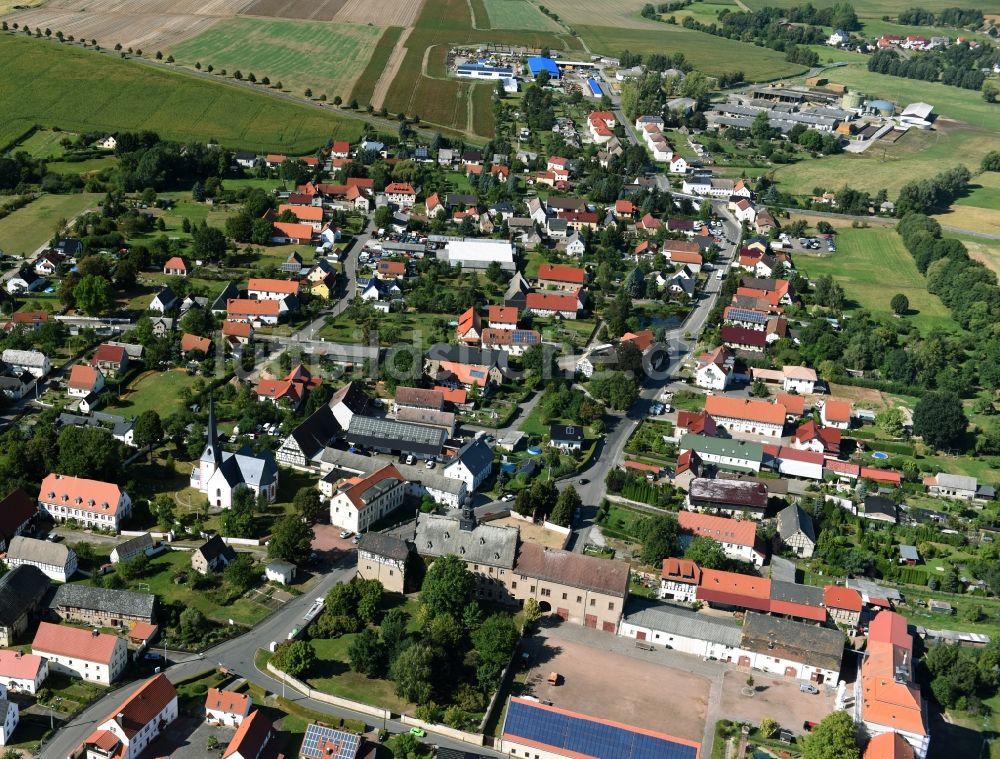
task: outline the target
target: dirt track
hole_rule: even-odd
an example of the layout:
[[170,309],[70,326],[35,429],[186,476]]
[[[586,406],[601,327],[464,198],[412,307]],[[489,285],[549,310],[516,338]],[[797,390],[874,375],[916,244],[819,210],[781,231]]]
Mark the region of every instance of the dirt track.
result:
[[406,55],[407,51],[405,46],[413,27],[407,27],[401,35],[374,89],[371,103],[376,110],[382,108],[384,101]]

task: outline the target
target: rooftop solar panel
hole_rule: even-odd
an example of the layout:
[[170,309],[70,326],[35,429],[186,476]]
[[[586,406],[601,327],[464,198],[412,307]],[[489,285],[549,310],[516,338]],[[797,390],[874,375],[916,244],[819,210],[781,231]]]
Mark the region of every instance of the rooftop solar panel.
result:
[[[299,754],[305,759],[355,759],[360,743],[360,736],[324,726],[314,724],[310,724],[307,728]],[[326,748],[332,748],[336,753],[326,753]]]
[[697,745],[690,745],[660,734],[650,734],[630,728],[600,721],[581,715],[566,714],[534,703],[511,699],[504,727],[504,737],[513,741],[522,738],[560,750],[603,759],[696,759],[698,752]]

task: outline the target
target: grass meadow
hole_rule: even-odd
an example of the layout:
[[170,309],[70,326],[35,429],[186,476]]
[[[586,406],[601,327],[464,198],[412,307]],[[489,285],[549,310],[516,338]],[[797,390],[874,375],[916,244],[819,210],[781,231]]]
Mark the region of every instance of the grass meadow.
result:
[[10,254],[31,254],[53,236],[57,222],[61,219],[68,220],[88,208],[95,207],[102,195],[90,193],[79,193],[63,195],[43,195],[28,205],[0,220],[0,250]]
[[179,140],[218,140],[227,147],[264,151],[272,149],[303,153],[315,150],[332,137],[355,139],[361,134],[361,122],[342,119],[318,109],[301,106],[248,90],[72,47],[49,40],[39,40],[0,33],[0,70],[5,71],[0,93],[0,147],[8,144],[35,126],[54,126],[74,131],[156,130],[163,138]]
[[[558,23],[541,13],[537,6],[527,0],[482,0],[488,15],[489,25],[492,29],[515,29],[558,32],[563,31]],[[482,22],[477,11],[477,25],[482,26]]]
[[[868,0],[863,3],[858,3],[854,6],[859,17],[863,19],[868,18],[879,19],[884,15],[894,16],[903,10],[916,4],[903,0]],[[797,0],[745,0],[745,4],[751,9],[755,10],[765,7],[790,7],[802,4]],[[955,0],[922,0],[916,5],[926,10],[937,12],[956,5]],[[984,14],[995,14],[1000,13],[1000,0],[984,0],[968,7],[975,7],[981,9]],[[826,8],[837,4],[841,0],[814,0],[811,4],[818,8]]]
[[308,87],[315,95],[326,94],[331,101],[336,96],[348,98],[356,80],[364,70],[383,29],[373,26],[249,18],[234,18],[222,22],[193,38],[174,46],[170,51],[178,61],[190,65],[200,61],[204,66],[210,63],[218,70],[225,68],[230,72],[240,69],[244,76],[253,72],[259,81],[265,75],[274,83],[281,81],[285,89],[299,95]]
[[936,129],[928,131],[911,130],[893,145],[874,145],[862,154],[844,154],[803,161],[778,167],[772,174],[783,189],[794,194],[810,194],[817,187],[835,190],[847,185],[874,193],[883,188],[888,190],[890,198],[894,198],[901,186],[911,180],[931,177],[945,169],[961,163],[975,171],[986,152],[1000,148],[1000,137],[994,132],[953,123],[939,122]]
[[576,25],[576,29],[594,53],[618,55],[625,49],[645,55],[667,52],[672,53],[681,52],[694,67],[710,75],[715,75],[740,70],[748,80],[769,80],[803,74],[807,67],[787,62],[781,53],[749,44],[667,24],[657,24],[643,29],[620,27]]
[[826,255],[797,254],[795,261],[797,269],[812,280],[828,273],[843,287],[852,310],[863,308],[879,316],[893,318],[889,303],[894,294],[902,293],[909,299],[910,312],[905,318],[925,333],[937,328],[951,330],[957,329],[947,309],[938,297],[927,292],[925,279],[919,272],[894,229],[889,227],[874,227],[865,229],[845,228],[839,230],[836,238],[837,252]]

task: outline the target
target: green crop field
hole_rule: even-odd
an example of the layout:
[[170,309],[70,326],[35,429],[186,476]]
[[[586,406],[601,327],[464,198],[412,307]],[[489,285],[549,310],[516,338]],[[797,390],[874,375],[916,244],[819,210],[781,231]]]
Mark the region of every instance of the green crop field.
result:
[[[488,17],[490,27],[494,29],[517,29],[558,32],[562,31],[561,27],[553,20],[541,13],[537,6],[527,0],[483,0]],[[482,22],[477,11],[477,21],[481,27]]]
[[769,80],[805,73],[806,67],[787,62],[781,53],[749,44],[667,24],[658,24],[654,27],[643,29],[580,25],[575,27],[594,53],[617,55],[626,49],[643,54],[682,52],[694,67],[708,74],[713,75],[740,70],[751,81]]
[[233,18],[222,22],[193,38],[174,46],[170,51],[178,61],[190,65],[200,61],[204,66],[210,63],[218,70],[226,68],[230,73],[238,68],[244,76],[252,72],[258,80],[267,75],[272,83],[281,81],[285,89],[299,95],[308,87],[315,95],[326,94],[331,100],[338,95],[346,99],[368,61],[383,29],[373,26],[250,18]]
[[835,253],[821,256],[799,253],[795,258],[796,269],[811,279],[828,274],[844,288],[848,301],[875,314],[891,318],[890,300],[897,292],[906,295],[910,304],[910,315],[903,317],[925,332],[938,328],[952,330],[957,329],[948,311],[938,298],[927,291],[925,281],[893,228],[880,227],[864,229],[844,228],[839,230],[836,238],[837,249]]
[[10,254],[31,254],[54,235],[56,223],[61,219],[68,220],[88,208],[95,208],[102,195],[90,193],[80,193],[61,195],[43,195],[28,205],[0,220],[0,250]]
[[150,129],[171,140],[216,139],[229,148],[307,152],[317,149],[333,136],[353,139],[361,134],[361,122],[339,118],[331,113],[287,102],[243,88],[66,46],[53,41],[30,39],[5,33],[0,34],[0,68],[4,73],[0,85],[0,146],[6,145],[36,125],[54,126],[73,131],[113,131]]
[[376,44],[363,71],[356,80],[350,97],[357,100],[362,107],[370,101],[375,88],[403,31],[403,27],[390,27],[385,29],[381,37]]

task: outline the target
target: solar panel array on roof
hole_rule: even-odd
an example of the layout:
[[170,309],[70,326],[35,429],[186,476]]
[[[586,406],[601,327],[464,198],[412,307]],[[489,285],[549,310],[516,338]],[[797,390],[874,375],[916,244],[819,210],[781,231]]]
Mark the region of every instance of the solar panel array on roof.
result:
[[[360,743],[360,736],[320,725],[310,724],[307,728],[300,751],[300,756],[306,759],[355,759]],[[334,750],[331,754],[326,752],[327,748]]]
[[536,704],[511,698],[504,727],[504,736],[516,742],[519,737],[556,749],[601,759],[697,759],[698,747],[678,742],[664,735],[651,734],[595,720],[582,715],[567,714]]
[[741,321],[755,323],[766,323],[768,319],[768,315],[762,311],[751,310],[734,307],[730,307],[727,311],[727,318],[731,321]]

